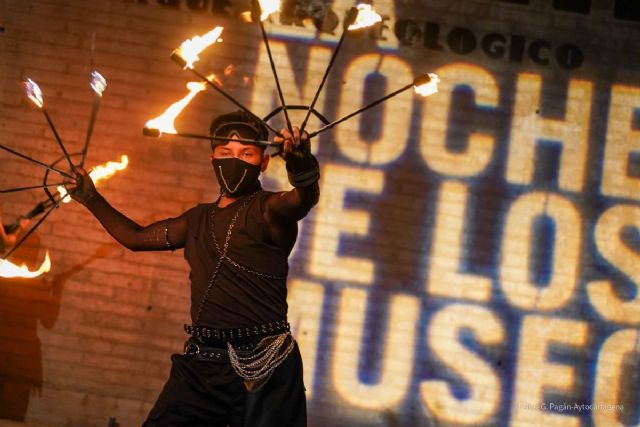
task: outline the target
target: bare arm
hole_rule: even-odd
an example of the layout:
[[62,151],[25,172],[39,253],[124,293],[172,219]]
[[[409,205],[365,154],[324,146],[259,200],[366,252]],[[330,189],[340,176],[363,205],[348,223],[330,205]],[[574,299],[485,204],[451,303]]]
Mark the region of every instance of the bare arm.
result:
[[171,218],[153,223],[147,226],[141,226],[124,215],[109,204],[96,190],[91,179],[85,171],[79,168],[75,182],[67,186],[73,199],[85,205],[89,210],[100,222],[108,233],[124,246],[133,251],[153,251],[178,249],[184,247],[187,231],[187,220],[185,214],[177,218]]

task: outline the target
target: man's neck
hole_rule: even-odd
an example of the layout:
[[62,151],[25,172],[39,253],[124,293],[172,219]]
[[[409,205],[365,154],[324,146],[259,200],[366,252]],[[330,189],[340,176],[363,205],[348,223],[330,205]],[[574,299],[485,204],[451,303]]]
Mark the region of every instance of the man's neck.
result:
[[223,208],[238,200],[240,198],[238,197],[229,197],[225,195],[222,195],[218,203],[218,207]]

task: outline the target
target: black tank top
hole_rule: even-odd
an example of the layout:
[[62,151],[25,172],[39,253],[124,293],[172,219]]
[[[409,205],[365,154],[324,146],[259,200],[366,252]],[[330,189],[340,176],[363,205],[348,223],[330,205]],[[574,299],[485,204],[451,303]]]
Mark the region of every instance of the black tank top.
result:
[[[268,227],[263,215],[266,198],[274,193],[261,191],[241,210],[231,232],[227,255],[233,262],[223,261],[218,274],[206,297],[197,326],[213,328],[232,328],[247,327],[285,319],[287,314],[287,297],[286,278],[288,271],[288,251],[278,246],[271,240]],[[191,286],[191,318],[194,323],[216,265],[220,257],[212,236],[212,220],[218,246],[223,249],[230,222],[249,196],[246,196],[221,209],[214,204],[200,204],[187,213],[188,235],[185,245],[184,256],[191,268],[190,276]]]

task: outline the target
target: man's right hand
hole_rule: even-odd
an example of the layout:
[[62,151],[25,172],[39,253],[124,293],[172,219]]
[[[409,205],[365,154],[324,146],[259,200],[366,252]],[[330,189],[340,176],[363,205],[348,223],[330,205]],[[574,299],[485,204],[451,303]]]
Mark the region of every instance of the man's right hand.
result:
[[89,174],[82,168],[78,166],[75,173],[75,180],[64,184],[72,199],[73,199],[86,206],[90,201],[99,196],[95,186]]

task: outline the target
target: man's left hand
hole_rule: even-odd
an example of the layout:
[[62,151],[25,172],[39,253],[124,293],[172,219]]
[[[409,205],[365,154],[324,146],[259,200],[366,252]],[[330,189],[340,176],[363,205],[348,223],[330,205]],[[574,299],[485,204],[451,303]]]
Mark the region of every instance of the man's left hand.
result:
[[310,142],[308,138],[309,134],[305,131],[301,134],[298,127],[294,127],[292,132],[285,128],[280,131],[281,137],[276,136],[274,139],[274,143],[282,144],[282,155],[286,162],[289,170],[299,170],[308,168],[311,163],[313,162],[310,149]]

